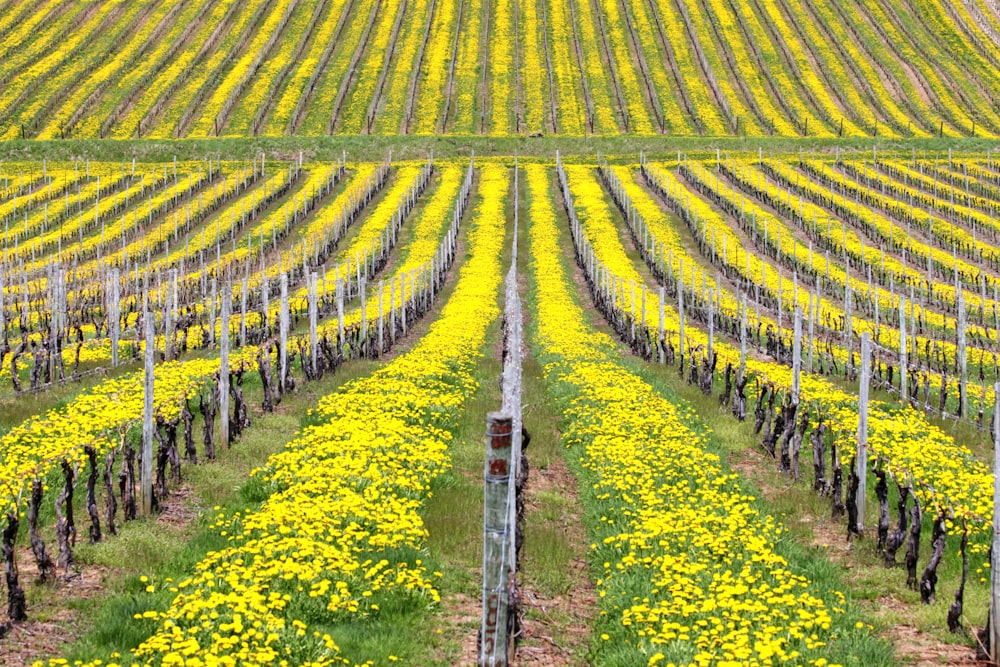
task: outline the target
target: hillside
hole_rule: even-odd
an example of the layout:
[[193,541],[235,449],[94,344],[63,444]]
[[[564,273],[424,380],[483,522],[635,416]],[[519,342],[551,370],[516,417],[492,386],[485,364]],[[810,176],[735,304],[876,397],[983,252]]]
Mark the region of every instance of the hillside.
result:
[[135,1],[9,0],[0,16],[0,138],[98,138],[380,134],[523,135],[655,135],[856,137],[994,136],[1000,133],[1000,13],[988,0],[888,0],[884,2],[816,0],[397,0]]

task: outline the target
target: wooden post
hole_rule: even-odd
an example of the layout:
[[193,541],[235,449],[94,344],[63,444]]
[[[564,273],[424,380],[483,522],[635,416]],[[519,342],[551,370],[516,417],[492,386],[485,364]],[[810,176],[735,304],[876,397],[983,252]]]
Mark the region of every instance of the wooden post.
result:
[[59,311],[58,302],[58,288],[60,281],[56,273],[58,265],[48,272],[49,290],[49,306],[50,314],[48,363],[49,375],[54,383],[56,379],[57,365],[56,357],[58,352],[57,339],[58,315]]
[[478,667],[501,667],[507,665],[508,636],[507,631],[508,596],[507,566],[505,562],[506,540],[514,540],[514,531],[507,526],[508,508],[507,508],[513,421],[511,415],[501,412],[492,412],[487,415],[484,505],[484,540],[481,637]]
[[[759,327],[761,323],[760,306],[760,291],[761,285],[757,283],[753,283],[754,291],[754,311],[755,319],[754,326]],[[757,341],[759,347],[759,338]]]
[[111,294],[109,302],[109,333],[111,341],[111,346],[112,366],[117,368],[119,361],[119,353],[118,349],[120,330],[120,323],[119,312],[120,308],[119,281],[119,271],[117,268],[112,270],[111,275]]
[[288,373],[288,349],[289,317],[288,292],[288,274],[282,273],[280,281],[280,301],[279,324],[279,372],[280,374],[278,382],[280,394],[285,392],[285,380]]
[[141,511],[143,515],[148,516],[152,511],[153,492],[152,477],[154,425],[153,419],[154,401],[154,325],[152,312],[146,307],[143,317],[145,330],[144,373],[144,404],[140,472]]
[[678,281],[677,285],[678,303],[679,327],[679,354],[683,356],[685,347],[684,342],[685,334],[684,311],[684,302],[682,281]]
[[337,314],[338,320],[338,340],[339,350],[342,356],[345,341],[344,334],[344,314],[343,310],[344,302],[344,290],[345,286],[343,281],[338,280],[336,287]]
[[248,281],[245,276],[242,281],[241,288],[240,318],[239,333],[240,346],[241,348],[246,346],[246,316],[248,292]]
[[[783,325],[783,275],[779,264],[778,273],[778,289],[777,294],[778,298],[777,317],[777,333],[780,338],[781,332]],[[763,285],[767,283],[762,281]]]
[[219,407],[221,444],[226,447],[230,447],[229,416],[229,333],[231,302],[231,288],[227,283],[223,288],[222,294],[221,313],[220,346],[219,392]]
[[318,310],[318,273],[312,272],[308,277],[308,295],[310,350],[310,358],[311,370],[314,377],[317,372],[317,361],[318,347],[317,332]]
[[996,382],[994,386],[995,398],[993,425],[994,450],[993,455],[993,496],[994,504],[992,521],[993,529],[990,573],[991,577],[990,614],[990,625],[989,630],[991,659],[993,664],[1000,664],[1000,572],[1000,483],[997,478],[1000,473],[1000,382]]
[[967,403],[968,384],[967,369],[966,338],[966,314],[965,301],[961,286],[956,284],[956,293],[958,304],[957,339],[957,348],[956,353],[959,369],[959,418],[968,416]]
[[209,331],[209,345],[214,348],[215,344],[215,327],[216,313],[217,291],[217,279],[213,278],[211,281],[211,290],[209,310],[209,321],[208,325]]
[[908,377],[907,370],[908,366],[907,353],[907,342],[906,323],[905,302],[904,298],[900,295],[898,307],[899,311],[899,361],[900,383],[900,400],[905,404],[908,400]]
[[796,307],[794,313],[793,346],[793,355],[792,400],[793,405],[798,406],[799,402],[801,379],[802,355],[801,356],[802,323],[803,315],[800,307]]
[[[261,278],[261,292],[262,304],[261,311],[263,320],[262,323],[265,329],[269,328],[271,324],[269,317],[269,281],[267,277],[267,268],[262,257]],[[264,334],[265,338],[268,336]]]
[[864,332],[862,336],[861,347],[859,394],[859,404],[858,413],[859,419],[857,439],[856,473],[859,479],[856,502],[857,506],[857,535],[862,535],[864,531],[866,489],[867,483],[867,467],[868,411],[869,395],[871,342],[868,332]]
[[[880,343],[880,302],[876,295],[874,299],[874,341],[878,346]],[[870,288],[868,295],[871,298],[872,291]]]

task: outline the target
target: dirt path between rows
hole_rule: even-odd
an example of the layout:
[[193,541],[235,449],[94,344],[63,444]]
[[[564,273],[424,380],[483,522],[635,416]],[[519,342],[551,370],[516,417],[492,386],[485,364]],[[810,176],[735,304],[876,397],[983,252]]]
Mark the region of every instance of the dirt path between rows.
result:
[[521,636],[516,656],[518,665],[542,666],[547,665],[571,666],[587,664],[585,658],[593,620],[598,604],[595,586],[589,579],[586,558],[587,538],[579,510],[580,502],[576,479],[561,457],[554,457],[547,468],[532,470],[525,492],[526,518],[526,540],[530,535],[532,521],[543,521],[540,497],[546,494],[557,494],[563,496],[564,507],[576,510],[564,514],[555,521],[565,541],[573,550],[574,556],[568,564],[566,590],[557,594],[547,594],[533,581],[531,569],[522,572],[522,601],[524,616]]

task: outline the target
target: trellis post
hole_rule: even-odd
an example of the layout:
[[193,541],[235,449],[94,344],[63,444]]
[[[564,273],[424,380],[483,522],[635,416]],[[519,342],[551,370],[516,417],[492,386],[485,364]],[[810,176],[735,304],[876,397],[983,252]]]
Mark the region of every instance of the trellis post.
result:
[[802,337],[802,312],[801,308],[797,306],[794,312],[793,345],[793,366],[792,401],[793,405],[798,406],[799,402],[802,359],[801,353],[802,349],[801,341]]
[[959,369],[959,418],[968,416],[967,405],[967,398],[968,388],[966,344],[966,313],[965,300],[959,284],[956,290],[958,305],[957,340],[957,348],[956,353]]
[[315,377],[317,370],[318,340],[317,340],[318,308],[318,273],[312,272],[308,277],[308,297],[309,319],[309,342],[311,371]]
[[861,343],[861,361],[859,392],[859,398],[856,467],[856,473],[858,477],[858,484],[856,501],[857,511],[857,532],[860,536],[864,530],[866,489],[867,485],[867,468],[868,420],[871,342],[868,332],[863,332]]
[[221,436],[221,442],[223,446],[230,447],[229,416],[229,332],[231,301],[231,288],[227,283],[223,288],[222,294],[221,311],[220,344],[219,393],[219,405]]
[[279,371],[280,375],[278,380],[279,392],[284,393],[286,389],[285,385],[285,381],[288,371],[288,344],[289,316],[288,293],[288,274],[282,273],[280,281],[280,300],[279,323]]
[[899,308],[899,333],[900,337],[899,348],[900,393],[900,399],[905,404],[908,400],[908,378],[907,341],[906,324],[905,301],[902,296],[900,296],[898,308]]
[[505,566],[506,540],[515,538],[507,530],[507,506],[510,478],[513,420],[511,415],[503,412],[492,412],[487,415],[484,505],[484,540],[481,637],[478,667],[499,667],[507,665],[508,587],[505,575],[508,570]]
[[990,621],[989,633],[990,637],[989,647],[993,664],[1000,664],[1000,606],[1000,484],[997,480],[997,476],[1000,472],[1000,382],[996,382],[994,386],[995,400],[993,422],[993,438],[994,442],[993,463],[993,498],[994,502],[992,522],[993,530],[991,556],[991,587],[989,615]]
[[141,507],[142,514],[148,516],[152,511],[152,470],[154,426],[153,418],[154,402],[154,325],[152,312],[146,307],[143,317],[145,331],[144,372],[144,402],[142,440],[140,468],[140,485]]

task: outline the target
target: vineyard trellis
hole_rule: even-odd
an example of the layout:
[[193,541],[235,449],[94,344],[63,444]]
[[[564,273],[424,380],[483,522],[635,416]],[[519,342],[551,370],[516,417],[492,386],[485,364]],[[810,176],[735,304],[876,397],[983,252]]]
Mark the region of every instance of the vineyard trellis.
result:
[[[0,392],[39,392],[108,374],[61,409],[35,417],[2,438],[7,446],[29,442],[39,451],[19,459],[8,499],[17,516],[5,523],[11,543],[35,536],[38,571],[65,572],[74,559],[73,508],[81,509],[92,539],[109,539],[121,521],[140,516],[168,498],[184,464],[213,458],[252,425],[242,377],[248,372],[260,377],[263,411],[270,411],[302,382],[313,382],[353,359],[382,360],[432,307],[458,251],[458,234],[478,181],[476,165],[449,160],[309,163],[301,155],[286,163],[258,157],[245,163],[177,161],[154,165],[45,163],[8,166],[0,216],[18,206],[9,223],[25,235],[4,245],[0,325],[11,345],[0,349]],[[915,598],[930,604],[946,588],[955,601],[940,613],[951,630],[982,628],[981,592],[972,604],[967,589],[976,583],[968,564],[985,559],[992,537],[993,474],[987,462],[930,418],[943,418],[996,435],[996,324],[995,267],[969,259],[965,277],[955,272],[956,253],[934,246],[931,271],[901,262],[908,243],[892,244],[880,221],[855,206],[827,207],[809,197],[818,182],[852,170],[858,200],[874,207],[883,187],[913,188],[938,204],[940,220],[971,230],[978,220],[954,209],[995,171],[988,157],[954,156],[909,185],[901,169],[917,165],[916,158],[883,152],[868,177],[860,156],[733,155],[711,154],[565,161],[558,154],[555,167],[530,160],[528,174],[551,174],[557,186],[546,205],[561,204],[589,297],[617,335],[658,376],[661,366],[742,422],[780,472],[815,489],[856,549],[875,549],[880,561],[901,565]],[[526,443],[515,391],[522,337],[516,249],[505,282],[503,404],[487,424],[507,475],[486,472],[487,497],[496,496],[499,510],[484,512],[483,665],[507,657],[519,634],[517,559],[524,478],[520,451]],[[39,446],[29,430],[75,418],[94,401],[126,407],[80,437]],[[33,593],[16,581],[6,588],[9,608],[30,618]],[[115,206],[119,196],[128,237],[89,215]],[[39,524],[49,504],[59,512],[53,539]],[[511,160],[515,203],[523,169]],[[511,168],[501,160],[486,160],[490,175]],[[141,360],[148,361],[156,378],[150,394]],[[979,207],[988,211],[995,195],[983,187]],[[515,238],[521,213],[514,204]]]
[[523,315],[519,292],[517,247],[519,230],[518,209],[519,193],[518,168],[515,160],[514,175],[514,229],[511,244],[511,262],[504,281],[504,307],[502,321],[504,346],[501,379],[501,410],[487,414],[486,438],[482,587],[482,616],[479,634],[477,664],[481,667],[500,667],[512,663],[521,624],[520,594],[518,574],[525,516],[523,493],[528,477],[528,469],[524,451],[531,439],[523,425],[522,400]]
[[[1000,665],[1000,132],[1000,4],[995,0],[269,0],[0,0],[0,597],[0,657],[46,665],[409,664],[546,662],[630,665],[890,665],[906,658],[906,644],[943,646]],[[162,511],[200,533],[169,566],[129,556]],[[74,577],[82,570],[115,609],[66,626],[64,656],[35,655],[35,644],[54,651],[46,619],[78,613]],[[528,488],[529,425],[542,446]],[[115,631],[76,638],[112,617]],[[118,558],[95,578],[91,559]],[[482,559],[476,506],[483,488]]]

